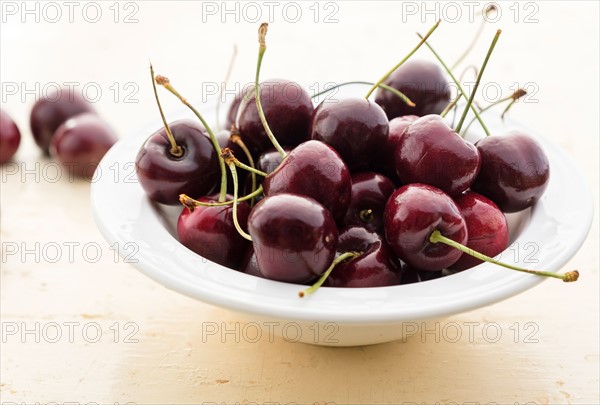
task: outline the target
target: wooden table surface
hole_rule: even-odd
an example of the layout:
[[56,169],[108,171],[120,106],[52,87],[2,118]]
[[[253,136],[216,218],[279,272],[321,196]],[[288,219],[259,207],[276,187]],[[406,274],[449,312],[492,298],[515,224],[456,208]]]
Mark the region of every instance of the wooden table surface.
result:
[[[598,289],[598,216],[582,249],[565,268],[581,270],[581,281],[571,285],[550,281],[504,302],[452,317],[464,335],[457,341],[439,332],[418,335],[409,340],[367,347],[331,349],[265,338],[253,342],[238,333],[244,324],[239,315],[179,295],[146,278],[114,253],[98,232],[91,214],[88,182],[73,181],[35,148],[28,126],[28,115],[37,95],[49,90],[56,83],[72,86],[94,100],[99,111],[124,138],[157,119],[147,68],[149,60],[190,98],[199,100],[223,80],[234,42],[240,49],[229,87],[250,82],[255,71],[257,22],[272,19],[262,77],[287,77],[316,90],[328,82],[377,79],[416,44],[415,31],[426,32],[438,17],[444,20],[431,42],[451,63],[469,43],[480,19],[470,20],[471,3],[389,2],[267,3],[138,1],[115,3],[20,2],[2,1],[1,56],[2,107],[16,119],[24,138],[14,162],[1,168],[1,221],[2,256],[1,304],[2,326],[0,395],[2,403],[93,403],[180,404],[218,403],[377,404],[406,403],[599,404]],[[479,65],[496,28],[504,30],[484,78],[488,100],[524,86],[532,95],[511,110],[512,117],[528,124],[564,148],[579,165],[598,206],[599,64],[598,2],[501,2],[499,21],[489,23],[468,61]],[[180,108],[164,91],[162,98],[166,109]],[[217,325],[221,330],[207,337],[205,325]],[[419,51],[421,57],[430,58],[426,50]]]

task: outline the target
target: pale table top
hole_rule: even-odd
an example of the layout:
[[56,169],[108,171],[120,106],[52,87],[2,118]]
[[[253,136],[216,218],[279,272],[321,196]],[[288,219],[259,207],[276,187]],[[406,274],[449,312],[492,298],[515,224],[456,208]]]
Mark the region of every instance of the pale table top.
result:
[[[21,2],[3,1],[2,5],[1,52],[2,107],[11,113],[21,128],[24,140],[15,160],[19,174],[12,174],[15,166],[2,167],[1,199],[2,277],[1,290],[2,338],[0,394],[2,403],[117,403],[157,404],[238,403],[367,404],[400,403],[497,403],[586,404],[599,403],[598,292],[598,220],[596,215],[587,242],[565,268],[579,268],[583,277],[573,286],[549,281],[518,296],[492,306],[451,317],[466,333],[469,322],[479,323],[472,340],[464,337],[459,341],[431,336],[369,347],[334,349],[267,339],[254,343],[231,335],[203,341],[200,322],[242,326],[237,314],[199,302],[163,288],[117,257],[97,231],[90,210],[88,183],[56,177],[56,165],[39,156],[26,123],[35,95],[56,83],[76,82],[75,88],[97,98],[98,111],[125,137],[157,118],[147,71],[148,59],[191,97],[212,90],[210,84],[222,82],[234,42],[240,48],[231,83],[251,82],[255,66],[257,22],[249,22],[259,10],[267,20],[273,7],[263,77],[287,77],[314,88],[332,81],[375,80],[416,43],[414,31],[425,32],[439,13],[444,22],[431,41],[450,62],[467,46],[478,24],[469,22],[469,4],[456,2],[426,5],[434,14],[423,15],[425,3],[362,2],[296,3],[274,7],[261,3],[227,3],[233,14],[222,14],[222,2],[182,2],[76,3],[71,13],[64,3],[29,2],[33,14],[23,14]],[[518,84],[536,93],[510,113],[563,147],[580,165],[598,203],[599,15],[598,2],[502,2],[500,22],[490,23],[469,59],[479,64],[497,27],[504,31],[486,74],[489,94],[499,88],[505,96]],[[503,335],[495,344],[480,329],[491,322],[500,326]],[[166,108],[177,108],[177,102],[164,96]],[[101,327],[99,342],[93,342],[97,327]],[[58,331],[63,335],[53,344]]]

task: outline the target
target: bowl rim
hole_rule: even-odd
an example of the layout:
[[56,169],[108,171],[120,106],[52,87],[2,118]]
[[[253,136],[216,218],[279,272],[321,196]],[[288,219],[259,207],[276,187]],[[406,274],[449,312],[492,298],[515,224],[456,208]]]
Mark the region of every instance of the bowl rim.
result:
[[[495,303],[530,289],[547,279],[505,269],[486,263],[453,275],[421,283],[384,287],[352,289],[326,287],[300,300],[297,295],[302,286],[262,279],[233,270],[209,261],[189,250],[177,241],[166,229],[158,212],[146,197],[135,176],[134,163],[137,152],[152,130],[161,127],[157,121],[134,135],[119,140],[104,157],[91,184],[91,199],[93,214],[100,232],[113,247],[115,244],[120,255],[131,259],[131,243],[135,244],[137,251],[132,264],[147,276],[170,289],[204,302],[242,312],[272,318],[303,321],[334,322],[353,324],[384,324],[444,317]],[[549,271],[558,271],[574,256],[586,238],[592,223],[593,211],[592,193],[583,176],[571,158],[558,146],[529,129],[512,121],[504,123],[486,118],[488,127],[506,132],[506,128],[525,130],[541,143],[549,158],[551,170],[550,182],[545,194],[531,210],[529,223],[512,244],[539,243],[544,247],[537,246],[540,257],[539,263],[530,263],[521,255],[507,262],[529,268],[542,268]],[[134,172],[114,178],[114,165],[126,167]],[[189,117],[185,112],[180,112],[180,117]]]

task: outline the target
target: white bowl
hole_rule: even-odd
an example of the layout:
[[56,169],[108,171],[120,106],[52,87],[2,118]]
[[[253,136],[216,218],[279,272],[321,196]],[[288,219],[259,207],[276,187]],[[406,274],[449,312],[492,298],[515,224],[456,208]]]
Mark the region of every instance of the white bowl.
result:
[[[173,224],[181,209],[177,207],[158,207],[149,201],[137,181],[133,163],[140,147],[152,131],[161,125],[157,122],[155,126],[118,142],[104,157],[92,185],[91,197],[93,210],[99,229],[111,245],[117,244],[120,254],[145,274],[166,287],[196,299],[240,312],[270,333],[282,335],[289,340],[322,345],[347,346],[373,344],[401,339],[411,332],[416,322],[438,319],[498,302],[522,292],[542,282],[544,278],[516,272],[485,263],[467,271],[427,282],[399,286],[359,289],[323,288],[301,300],[297,294],[301,286],[262,279],[235,271],[204,259],[186,248],[176,240]],[[543,146],[549,158],[551,171],[550,183],[542,199],[532,209],[511,218],[511,241],[521,254],[515,255],[512,250],[502,255],[501,260],[524,267],[558,271],[575,254],[583,242],[591,225],[593,208],[591,192],[572,160],[557,146],[528,130]],[[499,133],[507,130],[499,120],[488,117],[485,122]]]

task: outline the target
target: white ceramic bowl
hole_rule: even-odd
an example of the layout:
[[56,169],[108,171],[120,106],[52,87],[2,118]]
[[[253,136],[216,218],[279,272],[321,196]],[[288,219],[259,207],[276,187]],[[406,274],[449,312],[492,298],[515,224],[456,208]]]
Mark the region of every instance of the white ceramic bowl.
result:
[[[512,271],[486,263],[454,275],[422,283],[388,287],[356,289],[322,288],[315,293],[302,299],[297,296],[300,286],[262,279],[235,271],[206,260],[189,250],[178,242],[173,229],[180,207],[158,207],[147,199],[135,176],[134,163],[138,150],[151,132],[161,126],[158,120],[155,125],[137,134],[121,140],[108,152],[100,165],[92,186],[91,194],[93,210],[99,229],[111,245],[116,243],[122,256],[128,259],[142,272],[166,287],[202,301],[237,311],[260,326],[269,328],[269,333],[281,334],[291,340],[314,344],[344,346],[375,344],[403,338],[416,322],[445,318],[458,313],[489,305],[520,293],[542,282],[544,278]],[[591,224],[593,209],[591,192],[571,159],[559,147],[530,131],[542,144],[549,158],[551,171],[550,183],[543,197],[535,207],[522,214],[510,216],[512,250],[501,257],[504,261],[526,267],[557,271],[575,254],[585,239]],[[499,120],[486,117],[487,125],[499,132],[507,130]]]

